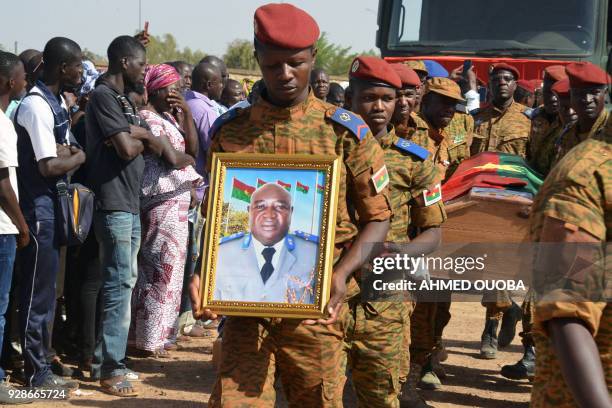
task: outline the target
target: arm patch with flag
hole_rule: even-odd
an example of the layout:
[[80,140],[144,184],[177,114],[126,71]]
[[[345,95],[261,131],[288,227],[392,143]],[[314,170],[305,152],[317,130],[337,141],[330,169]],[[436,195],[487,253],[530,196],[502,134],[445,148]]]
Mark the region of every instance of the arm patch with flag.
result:
[[374,174],[371,178],[375,188],[376,192],[379,193],[389,184],[389,178],[387,170],[386,165],[382,165],[384,166],[374,173]]
[[442,199],[442,193],[441,184],[439,183],[435,185],[433,189],[429,190],[424,190],[423,193],[424,200],[425,204],[425,206],[429,206],[436,203]]

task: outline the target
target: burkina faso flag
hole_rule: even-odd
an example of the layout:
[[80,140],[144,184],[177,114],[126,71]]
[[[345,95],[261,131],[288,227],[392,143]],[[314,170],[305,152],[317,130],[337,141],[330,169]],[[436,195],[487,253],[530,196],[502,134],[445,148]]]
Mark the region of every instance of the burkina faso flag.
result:
[[297,191],[302,193],[304,194],[308,194],[309,188],[309,187],[297,181],[296,183],[296,187]]
[[323,194],[324,192],[324,186],[322,185],[318,184],[316,185],[317,191],[318,193]]
[[462,162],[451,177],[442,187],[443,196],[445,201],[451,200],[464,194],[474,187],[483,187],[504,189],[536,194],[543,181],[542,176],[530,167],[522,157],[511,154],[495,152],[483,152]]
[[249,185],[238,180],[238,179],[234,178],[232,184],[232,188],[231,197],[246,202],[250,204],[251,196],[255,190],[255,187]]
[[258,188],[266,184],[267,184],[267,182],[259,178],[257,178],[257,188]]
[[277,180],[277,184],[281,186],[286,189],[286,190],[290,192],[291,190],[292,185],[289,183],[282,182],[281,180]]

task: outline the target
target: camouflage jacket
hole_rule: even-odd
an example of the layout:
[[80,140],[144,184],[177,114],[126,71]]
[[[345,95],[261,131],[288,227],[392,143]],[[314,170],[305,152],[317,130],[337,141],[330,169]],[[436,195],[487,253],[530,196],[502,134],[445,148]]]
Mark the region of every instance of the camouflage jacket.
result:
[[467,114],[456,112],[452,120],[447,127],[439,131],[431,127],[423,115],[419,113],[416,129],[404,137],[427,149],[430,153],[430,158],[434,163],[438,169],[438,181],[442,182],[446,180],[451,176],[462,161],[470,157],[469,145],[473,134],[474,126],[474,122],[471,116]]
[[470,148],[470,153],[472,156],[485,151],[495,151],[514,154],[521,156],[525,159],[527,151],[531,126],[530,120],[525,114],[528,108],[514,101],[505,111],[501,111],[491,104],[484,107],[473,112],[475,125],[475,130],[472,142]]
[[538,153],[544,144],[548,144],[550,136],[557,130],[563,127],[558,115],[554,115],[552,122],[550,122],[547,114],[542,105],[534,110],[530,116],[531,126],[528,152],[527,153],[527,158],[530,163],[538,161]]
[[[532,391],[531,406],[536,408],[554,406],[575,406],[575,400],[563,377],[558,358],[552,349],[545,325],[550,319],[565,318],[578,318],[584,323],[593,336],[599,352],[608,388],[612,385],[612,304],[607,301],[609,294],[600,301],[582,301],[574,294],[593,293],[592,288],[605,288],[610,279],[610,268],[606,264],[606,258],[600,258],[604,263],[603,267],[588,267],[584,275],[573,275],[569,280],[566,274],[561,284],[553,285],[558,276],[551,276],[547,268],[542,268],[544,276],[534,275],[534,283],[537,279],[544,284],[536,306],[535,336],[538,353],[536,373]],[[534,240],[539,242],[545,218],[550,217],[566,222],[569,228],[578,227],[603,242],[612,242],[612,123],[609,119],[606,129],[581,143],[565,156],[550,172],[533,204],[531,220],[531,233]]]
[[390,175],[390,183],[391,205],[393,213],[390,230],[387,235],[387,241],[396,242],[408,242],[409,227],[435,227],[440,225],[447,217],[441,200],[427,207],[420,207],[415,204],[414,199],[435,185],[438,179],[437,170],[432,161],[424,159],[410,151],[410,142],[397,136],[392,128],[388,134],[380,138],[379,142],[384,152],[384,159]]
[[604,107],[604,109],[590,130],[586,132],[578,133],[578,125],[577,123],[570,127],[564,130],[562,134],[560,134],[555,142],[556,152],[555,162],[559,161],[573,148],[585,140],[590,138],[601,130],[605,126],[609,116],[610,116],[609,112]]
[[[340,254],[343,244],[353,239],[358,231],[355,221],[348,213],[354,209],[361,222],[388,220],[391,216],[390,200],[387,186],[377,193],[372,176],[385,166],[383,152],[364,122],[355,115],[347,111],[341,110],[340,120],[345,126],[331,118],[339,108],[316,98],[311,91],[304,102],[296,106],[285,108],[273,106],[262,97],[253,105],[245,109],[232,110],[218,119],[211,129],[212,140],[207,163],[210,167],[212,153],[221,152],[299,154],[327,154],[342,155],[344,164],[341,169],[339,191],[339,207],[337,211],[336,232],[336,257]],[[354,120],[364,125],[359,126],[358,136],[346,126]]]

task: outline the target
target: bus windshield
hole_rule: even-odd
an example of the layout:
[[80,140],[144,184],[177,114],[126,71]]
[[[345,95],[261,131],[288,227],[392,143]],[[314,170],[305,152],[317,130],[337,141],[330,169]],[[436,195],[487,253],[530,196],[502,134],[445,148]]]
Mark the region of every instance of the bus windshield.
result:
[[514,0],[510,2],[494,0],[462,0],[458,1],[438,0],[393,0],[389,21],[380,21],[381,27],[388,26],[387,47],[389,51],[396,51],[408,54],[439,53],[465,55],[482,55],[541,56],[588,56],[592,54],[595,42],[596,9],[598,0]]

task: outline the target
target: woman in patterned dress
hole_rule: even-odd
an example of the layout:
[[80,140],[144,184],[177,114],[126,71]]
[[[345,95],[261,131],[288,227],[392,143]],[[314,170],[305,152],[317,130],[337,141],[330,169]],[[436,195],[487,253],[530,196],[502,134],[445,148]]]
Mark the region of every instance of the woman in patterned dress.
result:
[[[150,67],[145,78],[145,85],[149,100],[139,113],[150,127],[153,134],[161,139],[166,145],[161,157],[145,153],[145,167],[141,189],[142,242],[138,263],[138,277],[132,297],[132,313],[131,342],[142,354],[152,356],[167,356],[167,348],[176,341],[178,320],[188,240],[188,214],[193,188],[202,179],[193,167],[198,149],[197,133],[188,107],[179,92],[180,77],[173,67],[163,64]],[[179,125],[173,114],[179,118],[183,126]]]

